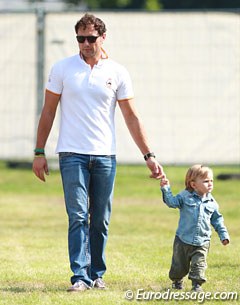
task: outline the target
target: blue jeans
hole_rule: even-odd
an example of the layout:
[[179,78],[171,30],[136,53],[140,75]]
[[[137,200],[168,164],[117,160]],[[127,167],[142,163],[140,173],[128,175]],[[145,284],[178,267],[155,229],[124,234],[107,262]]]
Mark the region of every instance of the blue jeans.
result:
[[92,286],[93,282],[96,278],[102,277],[106,270],[105,250],[108,234],[108,227],[110,219],[113,193],[114,183],[116,171],[116,159],[115,155],[109,156],[86,155],[73,153],[64,153],[59,153],[59,161],[64,193],[67,214],[69,222],[68,235],[68,245],[70,264],[73,275],[70,280],[72,284],[79,280],[84,281],[87,285]]

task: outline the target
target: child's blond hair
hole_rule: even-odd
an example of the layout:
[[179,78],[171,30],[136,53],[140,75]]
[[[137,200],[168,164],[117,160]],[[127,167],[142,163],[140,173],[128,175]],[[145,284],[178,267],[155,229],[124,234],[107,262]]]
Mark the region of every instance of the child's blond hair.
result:
[[188,169],[185,179],[185,183],[186,189],[187,190],[191,192],[195,190],[191,187],[191,182],[195,181],[198,177],[203,179],[207,177],[210,172],[212,175],[212,169],[206,166],[200,165],[201,164],[197,164],[195,165],[194,165]]

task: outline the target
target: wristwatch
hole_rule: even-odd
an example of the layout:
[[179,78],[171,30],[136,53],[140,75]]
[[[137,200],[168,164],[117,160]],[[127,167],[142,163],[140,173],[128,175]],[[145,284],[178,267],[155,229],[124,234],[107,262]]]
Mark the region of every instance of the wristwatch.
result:
[[156,157],[154,153],[152,152],[148,153],[144,155],[144,160],[147,161],[150,157],[154,157],[155,158]]

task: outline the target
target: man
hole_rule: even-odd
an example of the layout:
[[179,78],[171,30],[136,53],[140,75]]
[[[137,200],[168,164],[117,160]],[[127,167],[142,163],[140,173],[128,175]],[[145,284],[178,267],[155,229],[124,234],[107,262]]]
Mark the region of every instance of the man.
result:
[[160,179],[163,174],[162,168],[158,163],[148,144],[143,126],[134,106],[131,80],[128,73],[124,67],[110,59],[101,47],[106,37],[106,28],[104,22],[93,15],[86,14],[75,24],[76,37],[79,44],[79,54],[64,59],[56,63],[52,68],[46,88],[45,101],[38,128],[33,171],[40,180],[45,181],[45,174],[48,174],[48,167],[44,152],[44,148],[51,129],[59,101],[61,106],[61,122],[58,142],[56,151],[59,155],[60,169],[63,185],[66,208],[69,220],[68,239],[70,264],[73,275],[71,279],[72,286],[67,291],[83,291],[93,287],[101,289],[105,289],[105,284],[102,278],[106,270],[105,250],[108,234],[108,227],[111,211],[113,189],[116,169],[116,159],[114,114],[117,101],[132,137],[142,153],[153,178]]

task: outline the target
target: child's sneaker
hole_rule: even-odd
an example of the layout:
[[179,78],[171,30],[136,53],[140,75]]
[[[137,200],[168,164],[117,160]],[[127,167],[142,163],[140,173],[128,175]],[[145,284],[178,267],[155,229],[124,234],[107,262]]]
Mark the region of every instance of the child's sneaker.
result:
[[183,281],[179,280],[181,281],[173,281],[172,284],[172,288],[175,289],[179,290],[183,289]]
[[203,291],[202,286],[201,288],[201,284],[194,282],[192,284],[192,291],[196,292],[200,292]]

